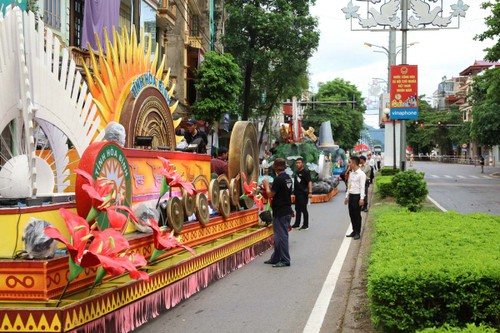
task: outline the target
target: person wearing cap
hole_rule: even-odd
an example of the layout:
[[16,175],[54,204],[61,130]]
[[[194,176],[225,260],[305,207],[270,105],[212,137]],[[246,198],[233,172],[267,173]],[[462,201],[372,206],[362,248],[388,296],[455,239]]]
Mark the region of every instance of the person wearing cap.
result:
[[197,120],[191,118],[186,122],[187,126],[187,130],[184,135],[185,141],[186,139],[187,144],[195,143],[199,145],[197,151],[199,153],[206,154],[207,151],[206,146],[208,143],[208,139],[206,134],[202,131],[197,128]]
[[361,225],[361,209],[364,204],[366,175],[359,167],[360,162],[360,158],[356,156],[351,156],[349,160],[349,166],[352,170],[349,177],[348,184],[348,189],[343,203],[348,206],[349,214],[351,221],[353,231],[345,237],[353,237],[355,240],[360,239]]
[[[311,177],[309,171],[304,168],[304,160],[302,157],[298,157],[295,162],[297,169],[294,175],[294,184],[295,206],[295,221],[292,228],[299,228],[299,230],[309,230],[309,217],[307,207],[308,202],[312,197],[312,184]],[[302,214],[304,219],[302,227],[300,227]]]
[[288,233],[293,211],[291,206],[292,180],[285,170],[287,166],[285,159],[281,158],[276,158],[273,164],[273,168],[277,176],[274,180],[270,189],[269,180],[264,179],[262,183],[266,192],[268,198],[272,199],[273,224],[274,240],[274,251],[270,259],[264,262],[266,264],[271,264],[275,267],[286,267],[290,266],[289,242],[289,237]]

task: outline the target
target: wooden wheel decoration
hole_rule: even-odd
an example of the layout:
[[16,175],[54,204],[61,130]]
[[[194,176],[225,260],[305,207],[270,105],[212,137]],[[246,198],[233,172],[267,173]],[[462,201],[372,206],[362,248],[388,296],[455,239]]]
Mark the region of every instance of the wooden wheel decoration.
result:
[[183,228],[184,222],[184,212],[182,202],[179,197],[173,197],[168,199],[167,206],[167,222],[170,228],[175,231],[176,234],[180,233]]
[[219,205],[219,193],[220,189],[218,181],[216,179],[212,179],[209,186],[209,200],[213,209],[217,209],[217,208]]
[[[249,184],[253,181],[258,182],[258,154],[257,133],[253,123],[246,121],[238,121],[233,128],[230,140],[228,170],[229,178],[232,179],[238,175],[240,171],[245,173]],[[252,207],[255,204],[251,198],[246,198],[243,202],[246,208]],[[243,179],[241,176],[240,181],[241,187],[243,184]],[[231,197],[234,195],[231,192]]]
[[222,215],[224,218],[228,218],[230,216],[231,210],[230,196],[228,188],[223,190],[220,190],[219,203],[219,210]]
[[230,200],[232,205],[238,208],[240,207],[240,186],[239,182],[235,179],[232,179],[230,182],[229,188],[230,194]]
[[208,205],[208,200],[205,194],[203,193],[197,193],[196,198],[196,204],[195,213],[198,220],[202,225],[202,226],[206,226],[209,222],[210,216]]
[[182,198],[184,211],[185,215],[189,217],[190,216],[194,213],[195,209],[196,202],[195,200],[195,196],[190,196],[186,190],[182,189]]

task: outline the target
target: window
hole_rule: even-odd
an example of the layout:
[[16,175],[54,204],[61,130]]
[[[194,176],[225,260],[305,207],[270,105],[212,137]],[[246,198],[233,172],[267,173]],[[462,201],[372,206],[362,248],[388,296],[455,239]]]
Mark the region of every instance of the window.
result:
[[71,11],[73,26],[72,34],[72,38],[71,45],[76,46],[81,46],[82,32],[83,24],[84,6],[85,0],[75,0],[70,4],[73,6]]
[[197,37],[199,36],[199,16],[197,15],[192,15],[190,18],[190,36]]
[[46,25],[54,29],[59,30],[61,29],[61,0],[44,0],[44,9],[43,20]]

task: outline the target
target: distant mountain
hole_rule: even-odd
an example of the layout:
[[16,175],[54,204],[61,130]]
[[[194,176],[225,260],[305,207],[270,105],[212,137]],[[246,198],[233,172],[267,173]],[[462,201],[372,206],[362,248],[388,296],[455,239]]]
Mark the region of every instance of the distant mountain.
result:
[[385,129],[377,128],[372,127],[366,124],[365,125],[372,139],[373,144],[381,144],[383,148],[382,148],[384,151],[385,135]]

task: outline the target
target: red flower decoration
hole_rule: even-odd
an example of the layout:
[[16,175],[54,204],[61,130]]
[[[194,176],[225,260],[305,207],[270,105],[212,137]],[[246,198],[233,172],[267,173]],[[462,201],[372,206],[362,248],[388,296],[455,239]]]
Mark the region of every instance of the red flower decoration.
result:
[[[127,255],[127,252],[130,247],[129,243],[120,232],[112,229],[107,229],[103,231],[96,231],[94,234],[94,239],[90,245],[81,262],[83,267],[102,267],[106,272],[112,276],[121,275],[127,270],[131,277],[136,279],[139,278],[149,282],[149,275],[144,272],[138,271],[136,267],[143,266],[147,263],[144,257],[139,254],[133,254]],[[92,265],[89,263],[97,261],[97,264]]]
[[153,231],[154,243],[154,248],[160,251],[163,251],[178,247],[181,247],[190,252],[194,255],[196,255],[195,251],[191,248],[185,245],[177,238],[173,236],[173,231],[169,233],[164,230],[161,230],[156,221],[152,219],[150,219],[147,225],[151,227]]
[[188,195],[191,196],[196,193],[196,191],[192,183],[183,179],[181,175],[177,173],[174,165],[170,164],[169,160],[168,160],[159,156],[158,157],[162,162],[163,166],[160,170],[161,174],[165,177],[167,184],[171,187],[180,187],[187,191]]
[[82,185],[82,189],[87,192],[87,193],[92,200],[92,206],[100,211],[110,206],[112,202],[116,197],[116,193],[114,190],[114,183],[103,178],[98,178],[95,182],[91,175],[81,169],[75,168],[74,171],[78,174],[84,177],[89,183]]
[[[111,228],[123,232],[125,228],[128,218],[130,218],[137,223],[139,223],[138,219],[130,208],[126,206],[112,206],[107,208],[106,209],[107,215]],[[116,211],[121,210],[128,213],[128,217],[123,213]]]
[[255,181],[251,181],[249,185],[248,183],[246,174],[243,172],[241,172],[243,180],[243,186],[244,194],[251,198],[255,195],[257,184]]
[[[45,228],[44,232],[47,236],[57,240],[65,244],[72,259],[76,264],[80,265],[89,239],[93,236],[88,225],[87,221],[78,215],[66,209],[62,208],[59,211],[66,224],[68,230],[70,234],[70,240],[67,240],[58,229],[49,226]],[[90,261],[90,262],[93,265],[98,263]]]

